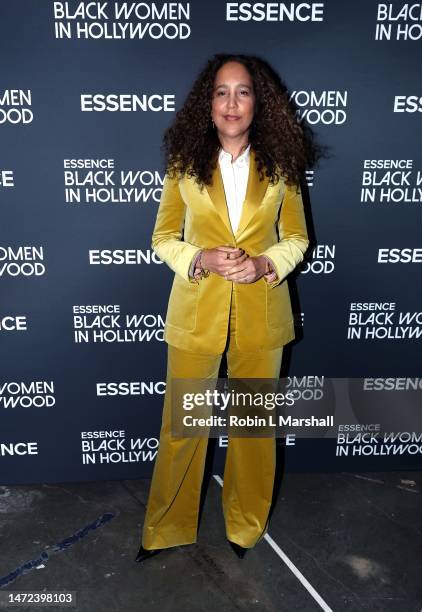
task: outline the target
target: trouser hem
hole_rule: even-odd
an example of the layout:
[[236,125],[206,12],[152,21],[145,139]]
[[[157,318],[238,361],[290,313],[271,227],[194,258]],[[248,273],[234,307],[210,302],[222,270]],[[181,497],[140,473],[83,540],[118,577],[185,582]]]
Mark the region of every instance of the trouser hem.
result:
[[142,537],[142,546],[147,550],[161,548],[167,548],[185,545],[194,544],[197,542],[197,534],[188,533],[180,535],[178,531],[178,535],[170,534],[156,533],[152,532],[147,535]]

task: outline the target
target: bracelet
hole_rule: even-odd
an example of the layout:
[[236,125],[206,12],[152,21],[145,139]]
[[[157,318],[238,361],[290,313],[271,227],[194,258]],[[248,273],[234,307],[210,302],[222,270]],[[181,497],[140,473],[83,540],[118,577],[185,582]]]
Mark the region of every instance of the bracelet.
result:
[[197,262],[201,271],[201,274],[200,278],[208,277],[210,273],[211,272],[207,269],[204,269],[202,263],[202,255],[203,251],[201,251],[200,254],[199,258]]

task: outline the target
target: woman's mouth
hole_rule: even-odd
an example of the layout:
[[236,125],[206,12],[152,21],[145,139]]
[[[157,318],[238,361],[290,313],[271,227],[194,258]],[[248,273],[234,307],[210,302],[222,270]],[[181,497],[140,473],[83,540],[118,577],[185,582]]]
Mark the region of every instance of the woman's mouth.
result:
[[231,115],[226,115],[224,116],[225,120],[230,121],[235,121],[240,119],[240,117],[239,116]]

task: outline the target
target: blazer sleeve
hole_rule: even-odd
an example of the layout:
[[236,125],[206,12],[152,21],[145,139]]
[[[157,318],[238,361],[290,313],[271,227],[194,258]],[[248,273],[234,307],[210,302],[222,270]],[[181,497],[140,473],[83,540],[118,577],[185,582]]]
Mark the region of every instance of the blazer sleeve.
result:
[[267,283],[270,288],[274,287],[281,283],[294,268],[303,260],[305,252],[309,245],[309,240],[307,231],[301,190],[300,185],[286,185],[285,191],[278,222],[279,241],[262,252],[258,255],[264,255],[270,259],[277,274],[277,278],[273,281]]
[[152,236],[152,247],[160,259],[164,262],[175,272],[191,283],[199,282],[189,276],[189,270],[194,257],[202,248],[182,240],[186,206],[181,196],[177,178],[172,179],[166,174],[164,179],[162,193]]

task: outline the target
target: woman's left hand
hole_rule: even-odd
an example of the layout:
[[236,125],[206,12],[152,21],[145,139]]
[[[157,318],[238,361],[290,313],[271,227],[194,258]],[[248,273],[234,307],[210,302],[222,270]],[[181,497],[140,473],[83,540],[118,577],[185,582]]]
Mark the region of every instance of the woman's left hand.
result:
[[254,256],[250,257],[247,257],[243,262],[233,265],[224,276],[225,279],[231,281],[241,283],[252,283],[259,279],[266,273],[267,265],[267,259],[262,256]]

